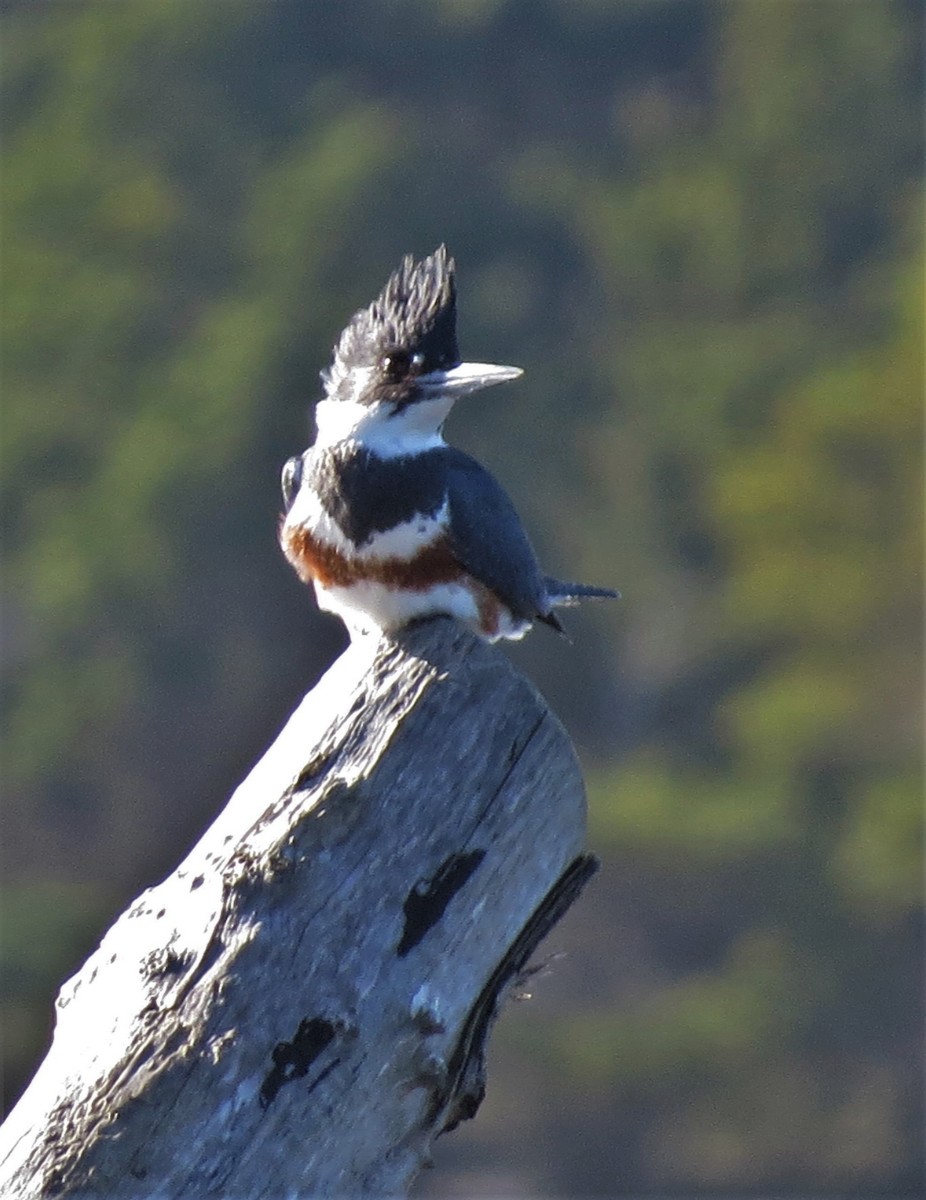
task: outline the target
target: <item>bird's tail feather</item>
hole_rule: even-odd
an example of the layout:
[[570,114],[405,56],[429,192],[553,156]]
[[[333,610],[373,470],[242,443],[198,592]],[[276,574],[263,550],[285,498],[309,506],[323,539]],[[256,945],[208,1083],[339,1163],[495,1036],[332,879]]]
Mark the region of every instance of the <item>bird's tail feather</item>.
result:
[[577,583],[563,582],[550,577],[545,577],[545,585],[548,597],[552,604],[558,606],[574,606],[587,599],[620,599],[620,593],[615,590]]

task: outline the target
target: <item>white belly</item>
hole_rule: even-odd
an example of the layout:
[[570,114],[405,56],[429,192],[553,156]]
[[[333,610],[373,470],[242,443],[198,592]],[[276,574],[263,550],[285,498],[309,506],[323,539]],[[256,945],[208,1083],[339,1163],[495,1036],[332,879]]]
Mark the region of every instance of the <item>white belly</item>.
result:
[[449,583],[432,586],[426,592],[396,590],[366,579],[346,587],[314,585],[319,607],[338,616],[343,620],[351,635],[395,631],[417,618],[438,615],[448,615],[460,620],[480,636],[490,641],[502,638],[517,640],[524,636],[531,623],[514,620],[506,610],[501,612],[495,628],[490,632],[483,626],[483,618],[472,590],[463,583]]

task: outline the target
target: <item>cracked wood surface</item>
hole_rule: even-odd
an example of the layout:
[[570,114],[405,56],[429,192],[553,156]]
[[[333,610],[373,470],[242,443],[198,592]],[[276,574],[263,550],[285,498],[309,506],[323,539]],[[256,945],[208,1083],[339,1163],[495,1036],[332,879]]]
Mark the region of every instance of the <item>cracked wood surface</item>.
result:
[[433,1137],[475,1113],[484,1091],[484,1046],[499,1004],[535,949],[593,872],[595,862],[584,854],[585,796],[571,743],[536,691],[499,652],[447,619],[412,626],[394,641],[363,639],[350,647],[310,693],[185,861],[163,883],[143,893],[108,932],[99,948],[59,994],[54,1044],[29,1088],[0,1131],[0,1194],[6,1197],[228,1198],[402,1196],[428,1155]]

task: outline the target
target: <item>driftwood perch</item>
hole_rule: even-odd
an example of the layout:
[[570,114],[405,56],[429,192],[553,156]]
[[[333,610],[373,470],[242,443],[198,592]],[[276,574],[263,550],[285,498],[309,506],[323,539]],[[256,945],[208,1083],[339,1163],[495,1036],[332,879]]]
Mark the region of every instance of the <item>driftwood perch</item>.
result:
[[585,820],[583,786],[569,739],[537,693],[497,651],[445,618],[412,627],[395,642],[366,639],[352,646],[301,703],[277,739],[185,861],[162,884],[147,891],[121,916],[80,972],[61,989],[53,1048],[0,1133],[0,1195],[7,1197],[235,1198],[403,1196],[439,1133],[475,1113],[484,1092],[484,1046],[499,1004],[542,938],[570,904],[596,866],[582,851]]

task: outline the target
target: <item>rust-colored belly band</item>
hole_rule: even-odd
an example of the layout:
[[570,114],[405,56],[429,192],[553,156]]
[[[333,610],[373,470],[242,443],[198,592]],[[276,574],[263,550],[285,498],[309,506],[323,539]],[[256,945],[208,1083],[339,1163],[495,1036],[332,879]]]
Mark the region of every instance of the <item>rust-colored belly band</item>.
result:
[[466,574],[453,555],[448,539],[443,535],[424,547],[412,559],[388,558],[350,558],[314,536],[311,531],[303,527],[284,527],[280,531],[280,543],[288,559],[305,582],[317,582],[324,587],[347,587],[363,581],[372,581],[400,590],[425,591],[433,585],[457,581]]

